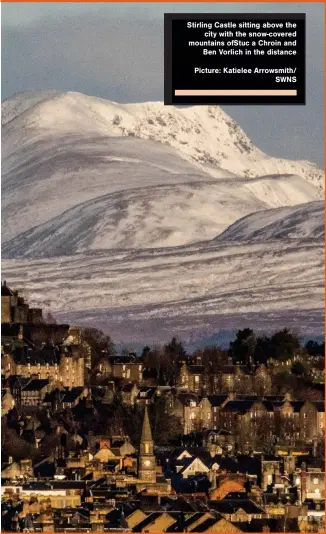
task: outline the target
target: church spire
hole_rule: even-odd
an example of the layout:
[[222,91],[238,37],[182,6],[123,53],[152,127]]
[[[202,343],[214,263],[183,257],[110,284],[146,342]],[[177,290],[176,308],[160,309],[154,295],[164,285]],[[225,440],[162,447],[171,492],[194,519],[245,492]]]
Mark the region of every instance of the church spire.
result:
[[140,444],[138,464],[138,478],[143,481],[154,483],[156,482],[156,462],[154,452],[154,445],[149,419],[147,405],[145,408]]
[[141,438],[141,443],[146,442],[153,442],[152,435],[149,419],[147,405],[145,405],[145,409],[143,423]]

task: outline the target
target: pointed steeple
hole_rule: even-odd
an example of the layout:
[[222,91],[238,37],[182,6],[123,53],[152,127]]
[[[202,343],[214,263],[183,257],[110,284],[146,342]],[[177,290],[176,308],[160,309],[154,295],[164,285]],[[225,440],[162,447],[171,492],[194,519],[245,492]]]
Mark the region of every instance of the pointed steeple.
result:
[[139,451],[138,466],[138,478],[143,481],[146,481],[152,483],[156,483],[156,461],[154,453],[154,445],[149,419],[148,413],[147,406],[145,406],[145,410],[142,431]]
[[120,522],[120,527],[126,531],[130,531],[130,529],[126,519],[125,520],[124,510],[122,506],[121,508]]
[[149,442],[153,441],[151,429],[149,419],[147,405],[145,405],[145,409],[143,423],[141,438],[141,443],[144,442]]

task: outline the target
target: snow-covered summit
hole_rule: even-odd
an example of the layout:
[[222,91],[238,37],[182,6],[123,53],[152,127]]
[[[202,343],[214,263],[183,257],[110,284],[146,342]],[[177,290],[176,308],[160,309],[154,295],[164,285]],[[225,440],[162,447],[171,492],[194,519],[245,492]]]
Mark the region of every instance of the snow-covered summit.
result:
[[89,134],[108,137],[129,136],[151,140],[166,144],[177,149],[179,154],[217,178],[221,175],[221,169],[237,176],[254,177],[273,174],[295,174],[309,181],[319,188],[323,190],[324,174],[315,164],[304,161],[293,161],[269,157],[256,147],[242,129],[219,106],[202,106],[182,107],[166,106],[161,102],[150,102],[135,104],[122,104],[73,92],[62,93],[56,92],[38,92],[34,93],[20,93],[4,101],[2,105],[2,123],[8,138],[19,129],[21,138],[40,135],[44,132],[53,136],[68,134],[85,135]]
[[61,312],[61,320],[95,325],[123,338],[127,331],[133,336],[147,328],[155,338],[194,330],[214,332],[224,324],[229,328],[253,326],[263,319],[268,328],[287,323],[323,328],[324,269],[323,258],[323,202],[324,172],[309,162],[271,158],[254,146],[242,129],[218,106],[178,108],[156,102],[124,105],[75,93],[38,92],[17,94],[2,103],[2,199],[4,275],[14,287],[23,287],[33,295],[34,305],[46,306],[54,313]]

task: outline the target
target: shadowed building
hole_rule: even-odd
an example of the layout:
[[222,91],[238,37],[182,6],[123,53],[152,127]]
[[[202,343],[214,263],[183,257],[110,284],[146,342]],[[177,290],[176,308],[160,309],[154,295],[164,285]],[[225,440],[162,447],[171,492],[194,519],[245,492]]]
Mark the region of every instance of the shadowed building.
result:
[[159,495],[162,494],[171,494],[171,486],[170,481],[166,480],[161,469],[157,464],[154,452],[154,444],[149,419],[147,406],[145,406],[145,410],[138,459],[138,481],[136,485],[138,491],[147,491],[145,492]]

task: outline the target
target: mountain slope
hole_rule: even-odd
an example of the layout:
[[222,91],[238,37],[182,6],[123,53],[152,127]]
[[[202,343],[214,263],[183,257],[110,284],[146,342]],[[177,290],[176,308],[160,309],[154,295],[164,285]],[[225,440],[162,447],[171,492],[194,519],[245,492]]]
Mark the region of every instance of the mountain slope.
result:
[[235,241],[242,242],[266,242],[277,239],[323,239],[324,235],[324,204],[321,200],[292,207],[285,207],[262,211],[252,214],[238,220],[214,240],[218,243],[229,242]]
[[[35,241],[37,235],[42,235],[43,240],[52,233],[64,233],[68,209],[72,216],[87,212],[86,223],[81,227],[71,221],[68,226],[81,230],[82,242],[73,245],[65,244],[67,251],[84,250],[86,241],[91,249],[96,242],[101,247],[175,246],[212,238],[239,218],[255,211],[317,200],[321,195],[317,176],[323,174],[312,165],[275,160],[266,156],[251,144],[247,137],[220,108],[175,108],[156,103],[123,105],[74,93],[51,93],[16,95],[3,103],[2,160],[2,207],[4,251],[8,254],[12,238],[27,238],[28,247],[36,251],[43,246]],[[105,238],[94,235],[100,211],[108,221],[102,223],[102,228],[110,228],[117,218],[122,228],[121,240],[113,234],[110,242],[110,230]],[[53,252],[63,250],[61,243],[55,238]],[[162,205],[162,187],[168,186],[167,197]],[[21,254],[22,246],[16,243],[12,247]],[[258,183],[257,178],[266,174],[267,169],[270,175]],[[119,192],[125,192],[114,199],[108,196]],[[130,237],[124,235],[126,228],[131,230]],[[119,202],[127,207],[120,211]],[[171,220],[167,222],[168,210],[171,214]],[[32,243],[28,232],[33,231]]]
[[323,332],[323,197],[324,173],[313,164],[270,158],[253,145],[244,132],[218,107],[175,108],[158,103],[120,104],[75,93],[21,93],[4,102],[2,108],[2,180],[3,258],[3,275],[9,284],[30,293],[32,304],[48,308],[61,320],[95,325],[111,333],[116,340],[146,338],[164,339],[196,330],[199,335],[215,332],[224,325],[229,329],[262,323],[270,329],[286,324]]
[[[276,176],[247,180],[198,182],[133,189],[101,196],[79,204],[54,218],[17,236],[2,245],[2,257],[49,257],[99,249],[134,248],[134,249],[178,246],[213,238],[217,234],[223,231],[239,217],[267,208],[315,198],[315,188],[299,177],[291,176]],[[45,201],[38,213],[42,211],[47,215],[48,201]],[[70,198],[65,192],[65,201]]]
[[60,319],[75,323],[96,325],[111,333],[115,340],[168,340],[173,333],[185,338],[191,333],[199,335],[217,331],[221,328],[242,328],[245,323],[255,328],[263,325],[269,330],[286,325],[300,328],[302,332],[323,332],[323,320],[324,265],[323,240],[307,240],[298,241],[224,245],[212,242],[175,248],[134,251],[95,251],[85,254],[39,260],[2,260],[2,274],[13,287],[23,288],[35,306],[42,305]]
[[322,190],[324,186],[324,173],[314,165],[308,162],[301,162],[271,158],[255,147],[241,128],[220,108],[216,106],[181,107],[165,106],[160,102],[152,102],[137,104],[121,104],[77,93],[50,93],[19,94],[3,102],[2,106],[3,124],[7,137],[16,136],[18,126],[20,139],[29,138],[36,132],[47,132],[64,134],[79,133],[108,137],[130,136],[153,140],[170,145],[191,162],[195,163],[213,175],[219,175],[218,169],[222,169],[238,176],[254,177],[273,174],[296,174],[311,182]]

